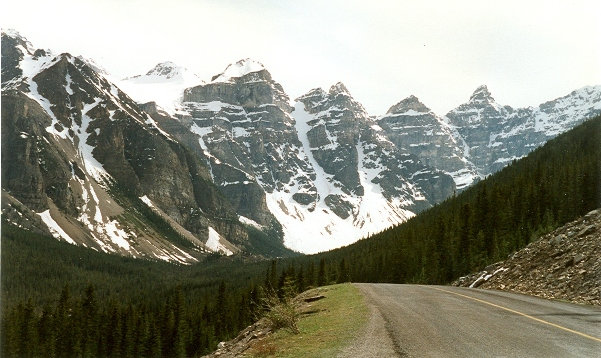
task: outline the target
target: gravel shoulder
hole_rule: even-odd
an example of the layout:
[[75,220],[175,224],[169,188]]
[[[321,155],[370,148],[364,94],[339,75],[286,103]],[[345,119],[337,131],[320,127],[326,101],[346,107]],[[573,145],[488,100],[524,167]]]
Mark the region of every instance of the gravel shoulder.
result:
[[366,285],[357,285],[364,296],[369,309],[369,316],[368,321],[363,330],[350,346],[346,347],[341,353],[336,356],[339,358],[353,358],[357,357],[372,358],[386,357],[405,356],[395,338],[391,332],[391,323],[385,317],[380,310],[379,305],[373,301],[373,295],[370,294],[370,287]]

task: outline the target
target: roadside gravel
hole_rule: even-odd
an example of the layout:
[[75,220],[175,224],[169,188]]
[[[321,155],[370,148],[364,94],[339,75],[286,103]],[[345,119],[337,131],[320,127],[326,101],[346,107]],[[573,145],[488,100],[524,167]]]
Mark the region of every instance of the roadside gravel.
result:
[[373,286],[363,285],[356,285],[361,291],[364,296],[369,309],[369,320],[364,329],[354,341],[354,343],[343,350],[337,357],[340,358],[351,358],[362,357],[369,358],[392,357],[409,357],[400,348],[397,341],[396,343],[391,332],[391,323],[385,319],[377,304],[373,300]]

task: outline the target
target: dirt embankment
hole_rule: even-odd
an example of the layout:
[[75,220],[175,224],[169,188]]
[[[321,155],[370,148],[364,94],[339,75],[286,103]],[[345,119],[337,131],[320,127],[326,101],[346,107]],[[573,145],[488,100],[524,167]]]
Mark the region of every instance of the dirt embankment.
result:
[[504,290],[553,299],[560,299],[578,303],[601,305],[601,208],[600,208],[543,236],[523,249],[513,254],[506,260],[489,266],[483,271],[459,278],[452,285]]

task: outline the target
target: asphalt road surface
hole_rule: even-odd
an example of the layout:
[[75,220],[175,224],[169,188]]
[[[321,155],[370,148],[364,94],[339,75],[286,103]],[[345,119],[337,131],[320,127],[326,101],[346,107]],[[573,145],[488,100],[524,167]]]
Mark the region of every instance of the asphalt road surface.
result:
[[370,320],[364,332],[339,356],[346,357],[544,357],[601,357],[601,307],[578,305],[497,291],[440,286],[403,285],[389,284],[356,284],[365,296],[371,312]]

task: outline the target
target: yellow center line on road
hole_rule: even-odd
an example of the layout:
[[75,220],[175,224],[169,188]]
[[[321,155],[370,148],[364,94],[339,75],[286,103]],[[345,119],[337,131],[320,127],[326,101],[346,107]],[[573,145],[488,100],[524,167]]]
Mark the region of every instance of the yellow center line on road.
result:
[[422,286],[440,291],[452,294],[466,298],[485,304],[504,310],[509,312],[514,313],[533,320],[568,332],[587,338],[591,340],[596,341],[601,343],[601,338],[596,337],[577,331],[543,320],[521,312],[502,306],[480,299],[466,295],[451,291],[435,287],[429,286]]

